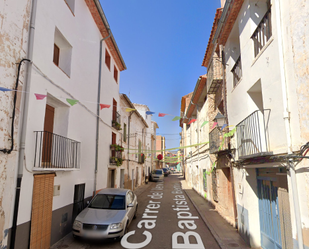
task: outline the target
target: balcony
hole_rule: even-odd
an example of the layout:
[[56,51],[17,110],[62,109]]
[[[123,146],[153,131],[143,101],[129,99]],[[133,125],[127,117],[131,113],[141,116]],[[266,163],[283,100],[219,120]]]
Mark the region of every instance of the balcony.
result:
[[110,164],[116,164],[117,166],[121,166],[123,162],[122,153],[124,150],[124,149],[121,145],[113,144],[110,147],[111,151]]
[[240,80],[242,76],[241,58],[241,57],[240,55],[236,62],[231,71],[233,74],[233,87],[235,87],[238,83]]
[[120,118],[121,116],[117,111],[113,110],[112,126],[114,128],[118,130],[121,130],[121,122]]
[[81,143],[53,133],[45,131],[35,131],[35,150],[34,167],[40,169],[51,169],[55,170],[60,169],[80,169],[80,145]]
[[[268,110],[264,110],[262,111],[255,111],[242,121],[236,126],[237,140],[237,147],[238,157],[241,159],[253,158],[254,157],[272,155],[272,152],[269,151],[268,132],[268,124],[264,121],[269,119],[270,110]],[[269,113],[266,115],[266,111]]]
[[229,138],[225,138],[223,142],[223,138],[224,132],[221,132],[218,127],[215,127],[209,134],[209,150],[211,154],[216,154],[220,152],[218,151],[224,151],[229,149]]
[[215,54],[214,55],[207,69],[207,93],[210,94],[214,94],[219,88],[223,80],[223,73],[221,60],[223,59]]
[[257,56],[266,44],[269,39],[272,35],[271,15],[271,8],[269,8],[269,9],[264,16],[256,29],[251,37],[253,39],[254,43],[254,49],[255,57]]

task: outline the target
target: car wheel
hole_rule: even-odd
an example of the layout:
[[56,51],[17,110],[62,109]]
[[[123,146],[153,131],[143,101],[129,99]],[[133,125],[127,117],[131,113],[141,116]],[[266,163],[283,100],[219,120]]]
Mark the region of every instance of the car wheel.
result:
[[137,204],[136,208],[133,218],[134,219],[138,218],[137,217],[137,212],[138,206]]

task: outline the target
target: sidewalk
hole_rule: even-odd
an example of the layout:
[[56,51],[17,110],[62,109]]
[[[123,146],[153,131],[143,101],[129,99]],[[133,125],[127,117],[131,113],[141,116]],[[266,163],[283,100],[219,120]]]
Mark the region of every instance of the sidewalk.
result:
[[191,188],[189,188],[185,180],[181,180],[182,187],[184,191],[195,207],[212,234],[217,241],[219,245],[222,249],[229,249],[233,248],[240,249],[245,249],[250,248],[241,237],[237,230],[230,225],[224,218],[220,216],[218,212],[214,210],[212,206],[202,197],[194,190]]

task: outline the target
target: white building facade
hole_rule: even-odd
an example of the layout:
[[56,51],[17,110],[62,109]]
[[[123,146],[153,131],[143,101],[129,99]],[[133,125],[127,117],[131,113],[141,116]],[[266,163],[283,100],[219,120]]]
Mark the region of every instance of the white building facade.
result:
[[[113,121],[115,108],[119,102],[119,86],[120,72],[126,68],[105,16],[99,2],[95,0],[77,1],[63,1],[32,1],[32,32],[30,36],[31,50],[28,58],[32,61],[27,80],[27,85],[23,93],[23,121],[20,125],[20,133],[19,160],[17,164],[18,172],[17,182],[21,182],[20,188],[19,207],[16,211],[17,219],[7,226],[8,232],[16,237],[15,248],[25,248],[38,246],[49,247],[70,232],[72,228],[72,221],[97,190],[107,187],[110,182],[108,177],[110,160],[109,155],[112,132],[121,135],[120,131]],[[111,108],[103,108],[100,104],[109,105]]]

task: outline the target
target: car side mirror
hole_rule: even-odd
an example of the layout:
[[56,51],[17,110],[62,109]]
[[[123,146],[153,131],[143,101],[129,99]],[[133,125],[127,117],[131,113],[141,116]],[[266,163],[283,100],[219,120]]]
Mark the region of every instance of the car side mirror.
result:
[[133,203],[131,203],[126,206],[129,208],[134,207]]

